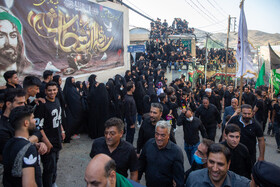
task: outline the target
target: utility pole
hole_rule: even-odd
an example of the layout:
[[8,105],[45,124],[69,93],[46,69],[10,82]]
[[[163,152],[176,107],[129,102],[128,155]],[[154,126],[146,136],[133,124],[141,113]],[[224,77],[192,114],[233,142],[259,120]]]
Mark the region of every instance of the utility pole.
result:
[[230,14],[228,20],[228,24],[227,39],[226,54],[226,63],[225,72],[225,76],[226,86],[228,82],[227,72],[228,66],[228,53],[229,39],[230,25],[231,19]]
[[206,44],[205,57],[206,61],[205,66],[205,86],[206,84],[206,79],[207,71],[208,57],[208,51],[207,47],[209,35],[209,33],[206,33]]

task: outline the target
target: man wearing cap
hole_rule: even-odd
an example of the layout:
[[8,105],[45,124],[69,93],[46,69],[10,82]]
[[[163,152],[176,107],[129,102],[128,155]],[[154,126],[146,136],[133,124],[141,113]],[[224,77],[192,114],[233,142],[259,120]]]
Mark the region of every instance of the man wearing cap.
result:
[[208,98],[210,103],[216,106],[217,108],[218,110],[220,105],[219,102],[220,104],[220,99],[216,99],[216,98],[212,93],[212,89],[211,88],[207,88],[205,89],[206,95]]
[[251,187],[256,187],[260,186],[267,187],[279,187],[280,185],[279,175],[280,171],[280,167],[276,165],[266,161],[258,161],[254,166],[252,170],[252,174],[251,176],[252,180],[251,183]]
[[22,33],[22,27],[21,23],[18,18],[17,18],[11,14],[6,11],[2,11],[4,12],[0,12],[0,66],[0,70],[1,74],[8,70],[16,70],[20,75],[23,71],[23,70],[31,65],[31,61],[30,63],[25,56],[24,51],[24,45],[23,40],[21,35]]

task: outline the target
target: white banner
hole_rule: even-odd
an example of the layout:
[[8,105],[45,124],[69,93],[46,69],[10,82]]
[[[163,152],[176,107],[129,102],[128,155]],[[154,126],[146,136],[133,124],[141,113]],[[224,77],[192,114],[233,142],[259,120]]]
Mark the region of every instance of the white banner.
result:
[[250,78],[255,77],[257,75],[253,68],[253,61],[251,57],[250,45],[248,41],[248,33],[246,20],[244,12],[244,4],[242,4],[241,8],[239,24],[238,37],[238,42],[237,46],[236,57],[238,64],[238,71],[236,74],[237,77],[241,77],[242,76]]

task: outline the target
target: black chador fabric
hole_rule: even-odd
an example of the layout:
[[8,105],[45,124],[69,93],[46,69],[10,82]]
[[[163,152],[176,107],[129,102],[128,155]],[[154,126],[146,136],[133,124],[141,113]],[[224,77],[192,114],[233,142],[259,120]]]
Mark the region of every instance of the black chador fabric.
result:
[[152,82],[151,81],[148,85],[148,93],[146,93],[150,96],[154,94],[156,94],[154,86],[154,83]]
[[150,112],[151,104],[149,95],[145,95],[143,98],[143,111],[144,115],[145,113],[149,113]]
[[67,105],[66,109],[67,123],[68,127],[68,131],[66,134],[67,137],[65,138],[70,138],[73,134],[77,133],[78,130],[82,124],[79,122],[81,122],[82,114],[83,111],[81,101],[81,97],[75,85],[75,83],[72,83],[72,78],[74,77],[68,77],[66,80],[63,92],[64,94]]
[[61,106],[62,111],[61,115],[62,119],[62,125],[65,131],[69,131],[66,129],[68,128],[67,124],[66,115],[65,106],[66,108],[66,103],[65,99],[64,94],[60,85],[59,84],[60,75],[56,75],[53,77],[53,81],[57,83],[58,88],[58,92],[56,97],[57,97]]
[[87,97],[89,93],[89,90],[87,86],[85,81],[83,81],[82,86],[82,88],[83,96]]
[[95,88],[97,87],[95,86],[97,82],[96,81],[96,77],[98,77],[94,74],[90,75],[88,79],[89,83],[89,92]]
[[115,77],[115,88],[116,94],[120,95],[122,99],[123,99],[126,94],[126,83],[125,79],[120,75],[118,73]]
[[109,118],[114,117],[116,117],[116,111],[118,110],[117,107],[117,103],[118,105],[117,100],[118,100],[117,95],[115,91],[115,86],[113,81],[112,80],[108,80],[107,84],[106,82],[106,87],[108,92],[109,106]]
[[89,137],[94,139],[99,137],[104,136],[104,129],[105,131],[104,124],[107,119],[108,119],[109,113],[109,95],[107,90],[104,84],[100,83],[89,95],[88,97],[89,105],[89,122],[88,120],[89,126],[88,124],[89,132]]
[[146,94],[142,84],[142,81],[138,81],[136,84],[135,90],[133,94],[137,109],[138,114],[142,115],[143,113],[144,107],[143,103],[143,99]]

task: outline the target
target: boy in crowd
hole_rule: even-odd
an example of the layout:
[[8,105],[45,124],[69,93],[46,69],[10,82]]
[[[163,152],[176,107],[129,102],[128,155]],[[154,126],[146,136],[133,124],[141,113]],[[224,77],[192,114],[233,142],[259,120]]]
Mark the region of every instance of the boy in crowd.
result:
[[38,119],[41,133],[43,137],[42,139],[47,146],[48,150],[46,154],[42,156],[43,170],[43,187],[49,187],[56,186],[55,182],[56,180],[57,167],[57,163],[59,156],[59,152],[62,148],[62,141],[65,137],[65,132],[61,124],[61,112],[62,112],[60,104],[56,97],[58,90],[57,84],[54,82],[50,82],[46,84],[45,90],[46,98],[46,103],[40,103],[36,108],[35,115]]

